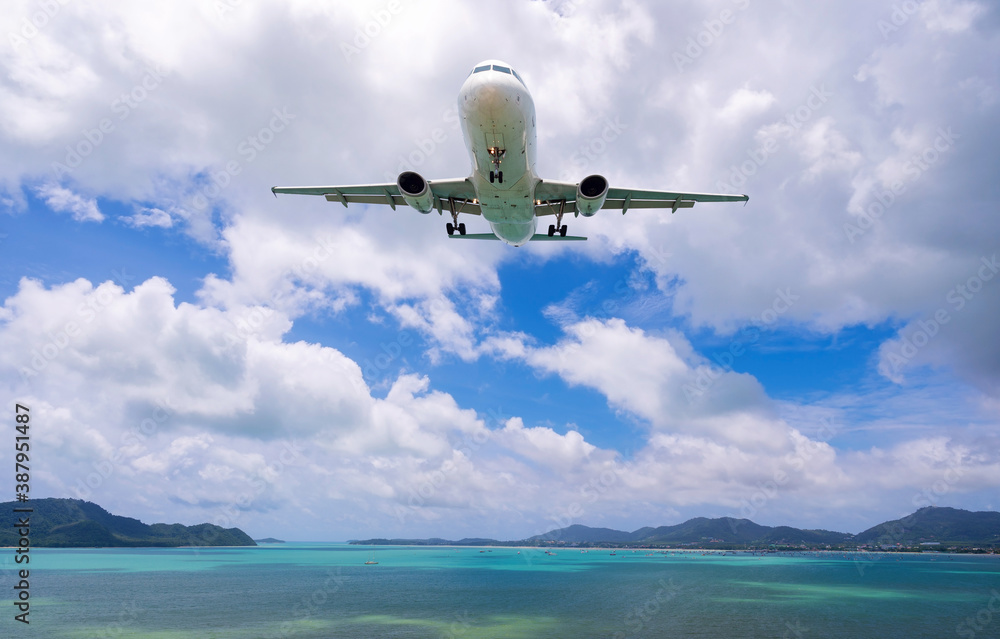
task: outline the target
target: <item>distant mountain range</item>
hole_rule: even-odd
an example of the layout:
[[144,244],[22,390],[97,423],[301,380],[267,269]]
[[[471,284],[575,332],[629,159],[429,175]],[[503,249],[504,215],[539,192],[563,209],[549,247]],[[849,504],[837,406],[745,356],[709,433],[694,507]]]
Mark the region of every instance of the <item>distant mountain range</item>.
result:
[[959,543],[965,544],[972,543],[987,545],[1000,545],[1000,512],[987,511],[975,512],[945,507],[925,507],[905,518],[882,523],[856,535],[854,540],[860,543],[878,543],[882,544],[895,543],[910,544],[930,542],[938,542],[944,545]]
[[632,532],[576,525],[558,529],[519,541],[500,541],[489,539],[466,539],[455,541],[437,538],[421,540],[411,539],[372,539],[350,543],[374,545],[548,545],[552,544],[637,545],[750,545],[809,546],[914,546],[924,543],[938,543],[942,545],[1000,545],[1000,512],[975,512],[943,507],[925,507],[902,519],[882,523],[856,535],[826,530],[804,530],[786,526],[771,527],[757,524],[748,519],[696,517],[679,525],[641,528]]
[[[71,499],[47,498],[33,499],[26,503],[12,502],[0,503],[0,546],[17,546],[19,538],[18,524],[19,518],[28,517],[31,547],[166,547],[189,546],[257,546],[248,535],[238,528],[225,529],[212,524],[187,525],[162,523],[147,525],[136,519],[114,515],[94,503]],[[13,508],[32,508],[32,513],[14,513]]]

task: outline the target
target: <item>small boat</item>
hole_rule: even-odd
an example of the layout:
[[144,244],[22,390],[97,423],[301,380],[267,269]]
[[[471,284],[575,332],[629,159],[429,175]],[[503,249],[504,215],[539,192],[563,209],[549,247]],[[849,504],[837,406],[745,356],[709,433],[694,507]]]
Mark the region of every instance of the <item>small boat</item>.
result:
[[372,550],[370,555],[370,559],[365,562],[365,565],[377,565],[378,563],[379,562],[375,560],[374,550]]

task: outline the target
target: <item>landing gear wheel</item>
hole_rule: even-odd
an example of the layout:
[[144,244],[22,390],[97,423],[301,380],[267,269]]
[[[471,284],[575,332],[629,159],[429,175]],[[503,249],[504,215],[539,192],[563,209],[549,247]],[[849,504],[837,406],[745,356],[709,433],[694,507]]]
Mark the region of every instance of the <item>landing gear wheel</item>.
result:
[[559,230],[559,232],[560,236],[565,237],[567,233],[568,229],[568,225],[562,225]]
[[449,236],[453,235],[455,231],[455,227],[451,222],[447,222],[449,223],[446,223],[446,229]]
[[503,172],[499,170],[497,178],[499,183],[502,184],[503,182]]
[[463,222],[458,225],[458,230],[459,234],[463,236],[466,235],[466,226]]
[[490,183],[494,183],[495,177],[495,172],[491,170],[489,174],[489,179]]
[[556,229],[554,225],[549,225],[548,230],[548,236],[551,237],[555,235]]

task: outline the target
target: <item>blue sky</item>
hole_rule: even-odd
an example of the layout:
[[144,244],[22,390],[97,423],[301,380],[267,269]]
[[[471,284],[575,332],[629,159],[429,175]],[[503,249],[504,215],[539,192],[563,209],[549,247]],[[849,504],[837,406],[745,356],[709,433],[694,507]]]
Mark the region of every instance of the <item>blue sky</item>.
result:
[[[214,522],[264,536],[311,540],[381,536],[522,538],[572,523],[627,529],[676,523],[695,516],[746,516],[759,523],[856,532],[929,503],[993,511],[1000,477],[1000,370],[997,188],[998,12],[986,2],[948,0],[791,9],[779,2],[513,2],[487,9],[475,3],[374,2],[175,3],[169,12],[129,5],[99,8],[19,2],[5,18],[0,131],[0,385],[7,404],[29,403],[36,418],[33,490],[37,496],[82,497],[143,521]],[[749,193],[749,204],[702,204],[674,215],[643,211],[567,220],[589,242],[521,247],[449,240],[438,215],[269,194],[272,185],[365,183],[393,180],[403,164],[430,179],[468,175],[468,159],[454,116],[458,88],[476,61],[506,59],[524,78],[536,102],[541,176],[576,181],[597,172],[617,186]],[[466,26],[489,19],[496,37],[482,38]]]

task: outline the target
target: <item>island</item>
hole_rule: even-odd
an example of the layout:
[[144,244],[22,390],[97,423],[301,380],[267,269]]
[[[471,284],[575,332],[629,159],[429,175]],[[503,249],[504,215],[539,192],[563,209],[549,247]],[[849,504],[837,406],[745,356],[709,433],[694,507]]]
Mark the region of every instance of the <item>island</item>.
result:
[[77,499],[45,498],[25,502],[0,502],[0,546],[17,546],[19,539],[17,528],[19,517],[25,517],[24,513],[15,513],[14,508],[29,508],[31,547],[60,547],[64,548],[222,546],[257,546],[254,540],[239,528],[226,528],[206,523],[188,526],[177,523],[171,524],[159,523],[148,525],[136,519],[112,514],[94,503]]
[[366,545],[527,546],[541,547],[678,549],[791,551],[800,550],[849,550],[862,551],[995,553],[1000,549],[1000,512],[989,511],[975,512],[952,508],[927,506],[901,519],[884,522],[857,534],[820,530],[806,530],[785,526],[762,526],[748,519],[697,517],[677,525],[641,528],[631,532],[575,524],[517,541],[504,541],[480,538],[468,538],[455,541],[439,538],[421,539],[379,538],[348,541],[353,544]]

